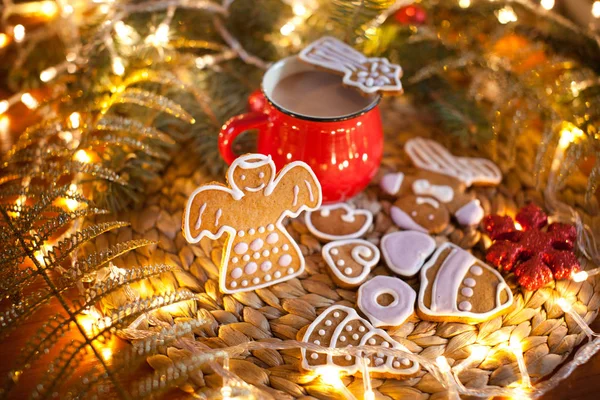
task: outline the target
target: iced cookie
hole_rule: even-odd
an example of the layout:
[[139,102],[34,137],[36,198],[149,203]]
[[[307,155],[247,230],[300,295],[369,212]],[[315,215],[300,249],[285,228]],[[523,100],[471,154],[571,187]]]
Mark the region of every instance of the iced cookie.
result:
[[321,68],[344,75],[343,84],[355,87],[367,94],[382,92],[394,94],[401,94],[403,90],[400,79],[402,75],[402,68],[398,65],[392,64],[385,58],[374,57],[368,58],[350,46],[333,37],[324,37],[312,43],[300,52],[299,56],[301,60]]
[[405,322],[407,318],[414,313],[414,305],[416,298],[416,293],[408,284],[398,278],[385,276],[376,276],[365,283],[359,288],[357,305],[360,309],[369,320],[375,327],[387,327],[398,326]]
[[322,206],[318,211],[312,212],[307,212],[305,218],[307,227],[312,234],[324,240],[341,240],[358,238],[364,234],[371,227],[373,216],[370,211],[362,209],[354,209],[343,203],[339,203],[334,205]]
[[445,148],[435,141],[422,138],[414,138],[407,141],[405,145],[405,150],[415,165],[422,169],[453,177],[464,183],[468,188],[473,184],[495,185],[501,182],[502,178],[502,173],[496,164],[489,160],[481,158],[463,157],[458,157],[453,155]]
[[276,175],[274,163],[269,156],[258,154],[250,154],[239,157],[231,165],[227,173],[228,186],[217,183],[204,185],[195,190],[188,201],[183,218],[182,230],[188,242],[197,243],[204,237],[216,239],[227,233],[220,266],[220,289],[224,294],[258,289],[294,278],[303,272],[305,263],[303,256],[298,246],[281,223],[285,218],[298,216],[302,211],[318,209],[322,200],[321,187],[315,175],[308,165],[302,162],[294,162],[287,165]]
[[405,277],[411,277],[417,274],[425,262],[435,250],[436,246],[435,240],[427,234],[417,231],[401,231],[387,234],[382,237],[380,247],[387,265],[396,274]]
[[[426,231],[430,233],[438,233],[447,227],[451,214],[461,226],[477,225],[484,216],[484,211],[473,193],[468,190],[466,184],[450,176],[423,170],[408,169],[402,172],[386,174],[380,181],[380,186],[385,193],[397,197],[394,207],[400,208],[404,215],[395,218],[395,222],[402,228]],[[436,209],[435,213],[431,208]]]
[[448,210],[438,201],[429,197],[422,197],[409,195],[400,198],[393,204],[390,210],[390,216],[393,222],[402,229],[419,231],[426,233],[438,233],[444,230],[448,226],[450,218]]
[[365,281],[372,267],[376,265],[380,258],[380,252],[378,248],[370,242],[359,239],[350,239],[331,242],[322,247],[322,255],[328,266],[330,274],[337,285],[344,288],[353,288],[358,286]]
[[417,312],[422,319],[437,321],[450,321],[468,323],[477,323],[485,321],[507,312],[513,302],[513,294],[502,277],[497,271],[458,246],[448,242],[440,246],[435,253],[421,270],[421,284],[417,304]]
[[[383,330],[375,328],[366,320],[360,317],[354,309],[340,305],[333,305],[324,311],[308,328],[304,334],[302,340],[307,343],[311,343],[328,348],[342,348],[362,346],[379,346],[383,348],[391,348],[409,352],[405,347],[394,340]],[[392,377],[400,379],[411,377],[419,371],[420,365],[405,358],[389,357],[382,353],[373,353],[367,357],[355,357],[351,355],[334,356],[330,354],[301,349],[302,359],[302,369],[307,370],[317,370],[323,367],[332,367],[350,375],[360,373],[362,358],[368,363],[370,373],[375,377]]]

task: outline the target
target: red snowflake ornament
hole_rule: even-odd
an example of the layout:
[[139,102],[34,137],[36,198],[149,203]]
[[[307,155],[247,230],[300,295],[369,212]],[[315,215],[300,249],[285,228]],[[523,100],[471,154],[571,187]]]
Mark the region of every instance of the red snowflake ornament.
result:
[[576,230],[574,226],[561,223],[553,223],[543,230],[548,221],[547,215],[536,205],[531,203],[520,209],[515,219],[522,229],[519,230],[510,216],[489,215],[484,218],[484,228],[494,242],[487,252],[486,260],[493,265],[503,271],[514,271],[520,285],[529,290],[535,290],[545,285],[553,279],[567,279],[574,273],[580,271],[580,264],[573,250],[576,239]]

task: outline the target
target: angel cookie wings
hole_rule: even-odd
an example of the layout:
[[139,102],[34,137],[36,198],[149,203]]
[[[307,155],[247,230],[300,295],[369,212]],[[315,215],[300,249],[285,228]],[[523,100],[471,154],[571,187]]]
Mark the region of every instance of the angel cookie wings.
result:
[[398,65],[392,64],[385,58],[369,58],[348,45],[332,37],[324,37],[312,43],[299,54],[300,59],[316,66],[344,74],[343,81],[346,85],[356,87],[365,93],[372,94],[380,91],[402,93],[403,89],[400,79],[402,75],[402,68]]
[[205,237],[216,240],[224,233],[228,235],[222,254],[219,283],[222,293],[231,293],[254,290],[287,280],[297,276],[303,272],[305,263],[299,248],[282,224],[286,217],[297,217],[302,211],[319,209],[322,201],[321,185],[307,164],[298,161],[288,164],[276,175],[275,165],[270,156],[259,154],[249,154],[240,157],[228,168],[227,177],[229,187],[218,183],[204,185],[195,190],[189,198],[184,214],[182,228],[186,241],[196,243]]

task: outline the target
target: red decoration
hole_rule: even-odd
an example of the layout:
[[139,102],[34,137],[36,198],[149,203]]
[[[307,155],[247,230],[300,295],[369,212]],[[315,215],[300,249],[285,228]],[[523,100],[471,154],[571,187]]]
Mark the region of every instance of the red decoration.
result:
[[499,269],[507,272],[513,270],[518,279],[519,284],[529,290],[535,290],[545,285],[553,279],[568,279],[572,274],[580,270],[580,264],[573,250],[577,234],[574,226],[561,223],[551,223],[544,232],[543,228],[547,225],[547,216],[537,205],[530,203],[522,208],[515,218],[522,230],[518,229],[512,218],[508,216],[490,215],[484,219],[484,228],[494,242],[487,252],[486,260]]
[[410,6],[401,7],[394,15],[394,19],[399,23],[403,25],[421,25],[426,22],[427,16],[425,9],[420,6],[416,5],[408,5]]

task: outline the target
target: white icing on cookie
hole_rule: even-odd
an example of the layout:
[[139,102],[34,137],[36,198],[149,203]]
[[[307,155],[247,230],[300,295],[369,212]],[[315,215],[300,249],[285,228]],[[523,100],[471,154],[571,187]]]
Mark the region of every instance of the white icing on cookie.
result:
[[298,185],[295,185],[293,189],[294,197],[292,205],[295,206],[297,205],[299,190],[299,189]]
[[433,197],[439,201],[443,203],[447,203],[453,200],[454,196],[454,191],[451,186],[443,185],[432,185],[428,180],[424,179],[418,179],[413,182],[412,188],[415,195],[420,196],[429,196]]
[[426,233],[429,231],[423,227],[415,222],[408,214],[398,207],[392,206],[390,211],[390,215],[394,223],[401,228],[407,230],[412,230],[421,232]]
[[454,215],[456,219],[461,225],[465,226],[478,225],[483,218],[485,213],[478,199],[474,199],[469,202],[456,211]]
[[415,165],[420,168],[456,178],[470,187],[473,183],[490,184],[497,184],[501,182],[502,178],[502,173],[495,163],[489,160],[481,158],[458,157],[451,154],[448,150],[438,143],[432,140],[421,138],[412,138],[405,143],[405,150]]
[[375,93],[381,91],[403,92],[402,85],[400,79],[403,73],[400,65],[392,64],[385,58],[369,58],[336,38],[326,36],[312,43],[300,52],[299,59],[322,68],[344,73],[343,84],[353,86],[366,93]]
[[287,267],[292,262],[292,258],[289,254],[285,254],[281,256],[278,261],[278,265],[282,267]]
[[[305,262],[300,249],[283,225],[284,218],[294,218],[306,211],[314,211],[320,207],[322,199],[320,184],[314,173],[306,163],[298,161],[288,164],[277,173],[272,157],[259,154],[247,154],[236,159],[228,169],[227,176],[229,187],[218,184],[212,184],[201,186],[194,191],[188,200],[184,214],[183,231],[186,240],[191,243],[197,243],[204,237],[216,240],[226,233],[229,237],[223,250],[222,263],[220,269],[219,288],[224,293],[232,293],[257,289],[291,279],[303,273]],[[257,228],[263,227],[257,238],[266,239],[265,224],[268,231],[278,234],[279,242],[288,247],[288,252],[294,255],[294,273],[290,275],[272,273],[273,278],[270,282],[263,280],[258,284],[248,286],[248,280],[255,277],[249,277],[236,284],[236,288],[226,286],[230,276],[229,265],[233,257],[232,250],[238,254],[245,254],[242,258],[246,263],[250,258],[246,251],[239,253],[235,249],[241,251],[244,245],[238,247],[245,234],[254,235]],[[272,222],[261,221],[246,232],[238,226],[231,226],[229,221],[235,220],[236,209],[225,209],[218,199],[232,199],[242,207],[246,198],[255,202],[256,196],[267,197],[274,193],[278,187],[286,187],[281,182],[288,184],[291,178],[288,173],[299,170],[305,185],[299,186],[298,204],[290,209],[291,192],[287,197],[278,193],[282,200],[276,206],[282,210],[278,218]],[[204,221],[208,212],[214,213],[216,228],[210,221]],[[237,185],[241,179],[240,173],[233,174],[240,169],[244,170],[244,188]],[[264,169],[262,178],[256,169],[267,166],[270,174]],[[249,182],[257,182],[257,177],[262,180],[261,185],[254,184],[249,188]],[[305,201],[307,197],[313,199],[309,206]],[[189,221],[194,206],[194,221]],[[250,221],[259,216],[247,216]],[[261,254],[256,264],[262,264]]]
[[[378,248],[370,242],[360,239],[349,239],[345,240],[334,241],[327,244],[322,248],[322,255],[332,273],[341,281],[345,283],[349,286],[358,286],[365,280],[372,267],[378,263],[380,258],[380,253]],[[350,277],[346,271],[342,271],[336,266],[338,261],[344,260],[333,260],[339,253],[338,247],[346,245],[353,245],[351,252],[351,259],[362,267],[362,271],[357,277]]]
[[428,204],[437,209],[441,205],[437,201],[431,198],[425,197],[417,197],[416,200],[417,205]]
[[397,194],[401,187],[404,179],[404,175],[401,171],[396,173],[389,173],[383,176],[380,182],[380,186],[383,191],[388,194],[393,195]]
[[[410,353],[408,349],[390,337],[384,330],[373,327],[368,321],[360,317],[354,309],[340,305],[333,305],[320,314],[308,327],[302,339],[304,343],[312,343],[317,337],[321,346],[332,348],[343,348],[349,346],[348,342],[349,338],[344,334],[346,326],[360,320],[359,333],[354,333],[351,337],[353,341],[359,340],[358,346],[375,345],[379,342],[381,346],[395,349]],[[346,361],[355,358],[355,363],[348,365],[339,365],[335,363],[336,358],[330,354],[321,354],[301,349],[302,361],[302,368],[306,370],[314,370],[326,366],[335,368],[348,374],[354,374],[362,369],[361,358],[369,362],[369,358],[356,357],[344,358]],[[383,359],[383,362],[374,361],[370,367],[370,372],[392,374],[403,376],[410,376],[417,373],[420,369],[420,365],[416,363],[403,364],[401,359],[386,356],[382,354],[383,357],[375,357]],[[338,320],[341,313],[345,314],[343,320],[329,326],[325,325],[324,321],[330,319],[334,312],[338,312]],[[308,360],[316,360],[321,358],[322,362],[315,363]],[[319,354],[315,359],[312,354]]]
[[[416,298],[416,292],[405,282],[397,278],[379,275],[366,282],[359,288],[357,304],[360,309],[375,327],[390,326],[400,326],[414,311],[414,305]],[[380,305],[377,298],[385,294],[391,295],[393,298],[393,302],[386,306]]]
[[267,243],[272,245],[278,242],[279,238],[279,236],[277,233],[273,232],[274,233],[271,233],[267,236],[266,241]]
[[365,223],[356,232],[345,235],[335,235],[322,232],[315,227],[312,222],[312,212],[307,212],[305,215],[306,226],[313,235],[325,240],[338,240],[353,239],[361,236],[369,229],[372,224],[373,219],[373,215],[370,211],[363,209],[353,209],[345,203],[339,203],[331,205],[322,206],[319,211],[323,217],[327,217],[331,215],[331,211],[339,209],[343,209],[346,213],[341,216],[340,221],[332,221],[332,224],[351,223],[356,220],[356,216],[361,215],[365,216]]
[[248,250],[248,244],[244,242],[238,242],[234,247],[234,251],[236,254],[241,255],[247,252]]
[[436,243],[432,237],[425,233],[410,230],[390,233],[383,236],[380,245],[386,263],[393,272],[401,276],[408,277],[414,276],[421,268],[429,256],[435,251]]
[[[434,254],[421,270],[421,284],[417,303],[420,313],[434,317],[453,317],[464,318],[475,321],[484,321],[511,306],[513,302],[513,294],[502,277],[495,269],[485,264],[463,249],[447,241],[440,246]],[[471,312],[472,306],[467,308],[466,304],[458,305],[458,297],[463,283],[476,284],[476,281],[471,278],[466,278],[467,274],[474,265],[487,270],[496,277],[498,282],[495,293],[495,307],[487,312],[479,313]],[[426,273],[437,263],[437,259],[448,250],[451,250],[439,268],[437,274],[431,282],[428,278]],[[425,306],[424,302],[426,291],[431,287],[431,302],[430,307]],[[505,290],[508,299],[505,303],[501,303],[501,294]]]
[[259,250],[263,247],[264,243],[262,239],[258,238],[254,240],[253,240],[250,245],[250,249],[254,251],[258,251]]
[[257,265],[255,262],[251,262],[247,264],[244,269],[244,272],[249,275],[254,274],[257,270]]

